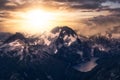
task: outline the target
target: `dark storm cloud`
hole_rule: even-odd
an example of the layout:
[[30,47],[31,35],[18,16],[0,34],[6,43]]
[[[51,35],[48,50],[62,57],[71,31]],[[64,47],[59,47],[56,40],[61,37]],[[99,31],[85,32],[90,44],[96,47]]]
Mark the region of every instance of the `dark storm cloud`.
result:
[[53,0],[55,1],[65,3],[67,3],[67,6],[71,7],[69,8],[78,9],[91,9],[100,11],[104,10],[108,10],[108,11],[114,8],[114,9],[119,8],[120,8],[120,0]]
[[104,31],[106,31],[110,29],[110,30],[117,26],[120,26],[119,20],[120,22],[120,15],[119,17],[115,15],[109,15],[107,16],[99,16],[92,18],[91,18],[87,20],[86,19],[84,23],[86,24],[86,25],[92,29],[96,29],[100,30],[100,29]]
[[[3,10],[10,10],[15,9],[16,3],[12,3],[11,1],[7,0],[0,0],[0,9]],[[8,4],[9,4],[9,5],[8,6]],[[11,4],[11,5],[10,6],[10,4]]]
[[119,33],[120,35],[120,26],[117,26],[113,27],[114,28],[110,31],[113,33]]
[[1,9],[5,8],[5,4],[9,1],[5,0],[0,0],[0,9]]
[[116,24],[120,24],[119,22],[120,20],[120,16],[119,16],[116,14],[117,15],[113,14],[112,15],[104,16],[99,16],[92,18],[87,21],[89,21],[97,25],[103,25]]
[[102,0],[54,0],[56,1],[66,3],[68,3],[67,7],[68,5],[70,8],[79,9],[96,9],[101,7],[101,4]]
[[[66,8],[69,9],[67,8],[80,9],[94,9],[92,10],[97,9],[102,10],[102,8],[106,8],[106,6],[108,10],[110,8],[106,5],[103,6],[102,4],[108,2],[112,2],[119,3],[120,1],[118,0],[113,0],[115,1],[111,0],[107,1],[109,0],[17,0],[19,1],[15,0],[0,0],[0,9],[10,9],[8,10],[12,9],[11,10],[15,9],[19,8],[17,9],[25,7],[29,5],[31,5],[35,3],[39,4],[40,5],[46,5],[47,8],[47,6],[52,8],[55,7],[59,7],[57,8],[61,7],[59,8],[63,7],[61,8]],[[12,5],[7,5],[8,3]]]
[[73,5],[69,6],[72,8],[79,9],[95,9],[100,8],[100,4],[99,6],[97,3],[93,5],[94,4],[89,4],[87,3],[83,5],[79,4],[81,5]]
[[120,4],[120,0],[109,0],[107,1],[115,2],[119,2]]
[[106,10],[113,13],[120,13],[120,8],[117,8],[113,9],[104,9]]
[[87,27],[86,28],[90,31],[97,31],[94,33],[99,33],[97,32],[103,33],[107,32],[112,33],[120,33],[120,21],[119,23],[120,19],[120,15],[116,14],[113,14],[105,16],[100,16],[94,17],[83,21],[85,22],[82,23],[86,24]]
[[120,26],[114,26],[116,27],[112,27],[114,28],[109,31],[112,33],[120,33]]

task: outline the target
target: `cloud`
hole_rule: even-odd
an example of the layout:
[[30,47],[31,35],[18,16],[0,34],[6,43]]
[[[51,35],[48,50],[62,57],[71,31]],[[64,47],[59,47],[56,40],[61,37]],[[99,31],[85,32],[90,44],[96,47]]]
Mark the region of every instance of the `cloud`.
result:
[[119,33],[120,35],[120,26],[116,26],[114,27],[109,31],[112,33]]
[[0,0],[0,9],[4,9],[11,10],[24,8],[31,5],[31,6],[35,4],[38,4],[40,6],[44,6],[50,8],[50,6],[52,10],[52,8],[55,9],[78,9],[76,10],[83,9],[89,9],[93,10],[100,9],[98,10],[108,9],[115,8],[113,9],[120,8],[119,3],[120,1],[118,0],[113,0],[115,1],[111,0],[107,1],[109,0]]
[[8,0],[0,0],[0,10],[11,10],[15,9],[17,4]]
[[87,19],[86,18],[83,22],[84,25],[85,23],[84,32],[85,33],[88,35],[91,34],[95,34],[100,33],[105,34],[106,32],[115,33],[120,33],[120,22],[119,24],[120,19],[120,15],[114,14],[115,15],[111,14],[113,15],[101,16],[99,16]]
[[100,3],[102,3],[98,0],[99,1],[93,0],[65,0],[59,1],[61,0],[55,0],[61,2],[66,3],[69,8],[78,9],[95,9],[100,8]]
[[109,11],[113,10],[116,11],[120,9],[120,0],[55,0],[53,1],[60,2],[67,4],[66,6],[70,8],[77,9],[75,10],[88,9],[92,10],[103,11],[104,10]]
[[[0,24],[8,20],[5,19],[10,19],[14,17],[13,11],[14,12],[20,11],[24,11],[23,9],[29,10],[28,9],[29,7],[34,8],[34,7],[38,8],[38,7],[47,9],[52,10],[56,10],[61,11],[66,10],[66,11],[70,10],[71,12],[66,13],[65,17],[68,17],[68,19],[72,19],[72,24],[77,24],[79,27],[79,24],[86,27],[82,27],[83,31],[86,30],[86,34],[90,29],[92,34],[94,31],[95,33],[100,31],[101,32],[107,30],[109,27],[110,29],[114,27],[114,26],[118,26],[120,25],[119,20],[120,22],[120,8],[119,3],[120,5],[120,0],[0,0],[0,11],[1,9],[0,16]],[[110,16],[103,12],[105,11],[109,12]],[[70,20],[66,20],[66,22],[71,23]],[[84,18],[85,18],[85,20],[81,19]],[[80,21],[84,20],[83,21],[83,22]],[[60,21],[63,22],[65,21]],[[65,14],[64,12],[63,14]],[[85,28],[87,29],[84,29]]]
[[98,16],[88,20],[88,22],[93,23],[97,26],[101,25],[99,26],[103,27],[101,26],[108,26],[112,24],[113,25],[119,25],[120,23],[119,24],[120,19],[120,15],[118,18],[118,15],[113,14],[115,15],[111,14],[113,15],[103,16]]

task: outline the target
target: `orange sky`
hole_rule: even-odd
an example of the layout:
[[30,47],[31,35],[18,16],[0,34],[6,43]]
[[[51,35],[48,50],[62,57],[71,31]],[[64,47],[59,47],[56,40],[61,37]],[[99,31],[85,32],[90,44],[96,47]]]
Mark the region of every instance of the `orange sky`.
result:
[[[32,32],[41,32],[47,30],[47,31],[57,26],[68,26],[73,27],[71,28],[81,31],[78,33],[92,34],[101,32],[105,31],[104,32],[109,29],[111,29],[115,26],[119,26],[120,24],[118,20],[120,20],[120,18],[116,15],[119,15],[119,11],[120,5],[119,7],[119,2],[105,1],[101,2],[93,0],[84,0],[86,1],[78,0],[61,0],[63,1],[55,0],[32,0],[1,0],[0,3],[0,31],[7,31],[16,32],[20,31],[25,32],[23,31]],[[38,14],[34,13],[35,15],[32,14],[32,16],[28,18],[26,18],[27,15],[31,15],[30,11],[33,11],[36,10],[42,11],[42,12]],[[42,18],[35,21],[33,17],[40,17]],[[49,16],[47,15],[50,14]],[[29,24],[28,22],[29,20]],[[116,10],[117,9],[119,10]]]

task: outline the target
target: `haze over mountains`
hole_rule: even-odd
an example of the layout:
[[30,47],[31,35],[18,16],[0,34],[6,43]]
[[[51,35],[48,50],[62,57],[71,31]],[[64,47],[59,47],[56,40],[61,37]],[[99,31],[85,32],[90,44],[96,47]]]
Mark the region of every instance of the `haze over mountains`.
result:
[[120,39],[118,38],[113,38],[109,33],[108,36],[98,35],[87,37],[80,35],[79,35],[72,29],[66,26],[62,26],[64,27],[57,27],[53,29],[48,33],[44,33],[39,35],[33,35],[35,36],[27,35],[27,36],[23,34],[18,32],[15,34],[6,33],[2,33],[0,36],[0,80],[107,80],[119,80],[120,78],[120,61],[119,63],[120,57]]

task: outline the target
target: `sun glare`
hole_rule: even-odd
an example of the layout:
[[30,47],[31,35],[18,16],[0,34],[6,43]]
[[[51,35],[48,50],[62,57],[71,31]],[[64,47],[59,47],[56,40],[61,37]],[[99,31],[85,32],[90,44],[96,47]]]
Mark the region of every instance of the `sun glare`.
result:
[[25,18],[24,27],[25,25],[30,32],[31,30],[35,32],[37,32],[41,30],[42,31],[46,30],[44,29],[48,30],[50,27],[51,24],[52,26],[53,21],[55,17],[55,16],[52,15],[54,14],[45,11],[39,10],[31,10],[27,12],[26,12],[23,17]]

